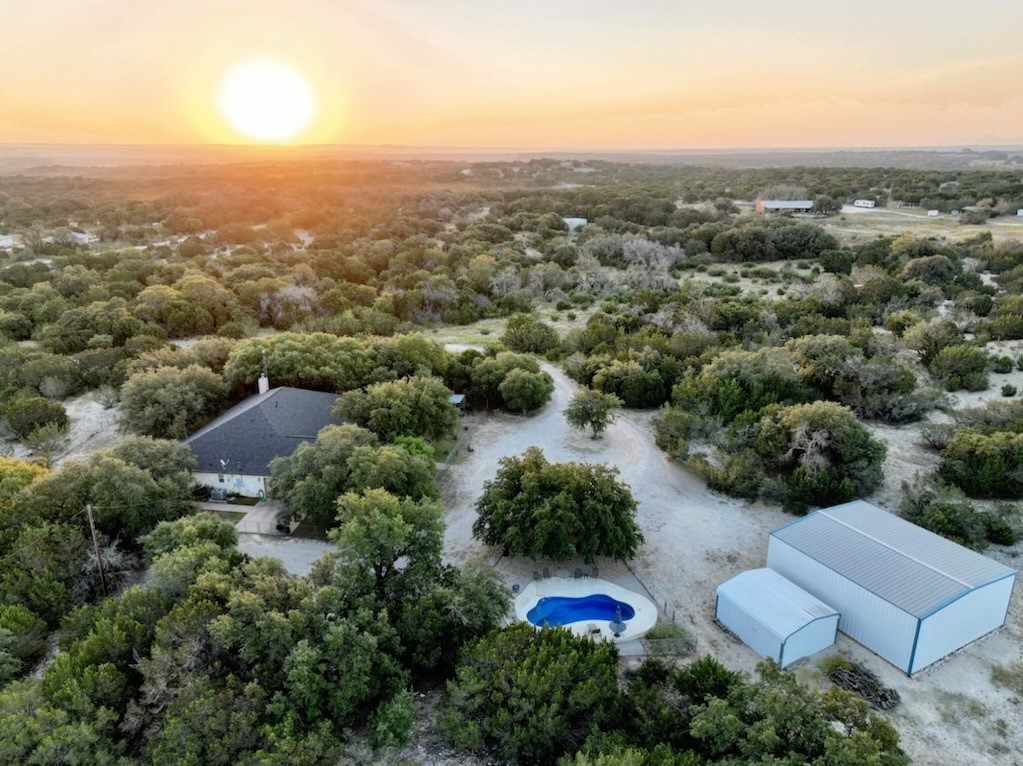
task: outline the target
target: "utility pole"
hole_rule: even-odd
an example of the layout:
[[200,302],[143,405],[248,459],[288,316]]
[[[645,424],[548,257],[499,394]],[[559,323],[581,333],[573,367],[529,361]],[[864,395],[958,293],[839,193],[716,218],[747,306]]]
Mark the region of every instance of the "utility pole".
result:
[[98,570],[104,597],[108,596],[108,590],[102,560],[99,549],[96,532],[95,528],[91,503],[87,503],[86,510],[96,557]]

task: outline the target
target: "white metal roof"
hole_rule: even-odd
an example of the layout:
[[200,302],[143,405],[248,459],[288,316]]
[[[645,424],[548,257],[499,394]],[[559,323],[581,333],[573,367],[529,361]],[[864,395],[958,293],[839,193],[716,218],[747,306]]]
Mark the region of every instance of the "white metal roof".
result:
[[742,572],[719,586],[716,595],[729,599],[782,641],[812,622],[823,617],[838,616],[838,612],[772,569],[762,568]]
[[1014,574],[1014,570],[864,501],[853,502],[818,511],[774,531],[770,534],[908,613],[918,617],[924,617],[961,596],[984,585]]
[[812,208],[814,204],[812,200],[760,200],[765,207],[783,209],[793,209]]

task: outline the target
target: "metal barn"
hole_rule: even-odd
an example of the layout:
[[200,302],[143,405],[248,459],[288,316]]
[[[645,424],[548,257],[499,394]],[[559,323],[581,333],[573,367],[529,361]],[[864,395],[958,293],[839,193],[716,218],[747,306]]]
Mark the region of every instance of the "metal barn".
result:
[[995,561],[930,532],[864,501],[856,501],[813,513],[770,533],[767,565],[840,612],[839,629],[910,675],[1004,624],[1017,572]]
[[838,612],[771,569],[764,568],[743,572],[719,586],[717,590],[715,613],[718,621],[736,635],[761,656],[774,659],[783,668],[800,659],[814,654],[834,644],[839,620]]

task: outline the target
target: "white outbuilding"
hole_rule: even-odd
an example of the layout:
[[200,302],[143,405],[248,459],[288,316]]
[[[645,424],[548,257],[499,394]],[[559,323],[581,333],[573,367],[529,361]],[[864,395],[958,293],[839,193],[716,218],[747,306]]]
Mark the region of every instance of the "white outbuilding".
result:
[[717,588],[715,612],[717,620],[761,656],[773,659],[783,668],[802,658],[812,655],[834,644],[840,616],[837,611],[773,570],[764,568],[742,572]]
[[812,513],[770,533],[767,560],[768,566],[840,612],[839,630],[911,675],[1004,624],[1016,576],[1016,571],[861,500]]

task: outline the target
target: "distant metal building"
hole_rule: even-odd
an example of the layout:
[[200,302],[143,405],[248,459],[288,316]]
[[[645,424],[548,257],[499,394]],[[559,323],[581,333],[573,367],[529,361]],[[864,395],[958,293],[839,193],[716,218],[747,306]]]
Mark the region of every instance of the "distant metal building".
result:
[[875,208],[875,201],[868,199],[856,199],[853,204],[855,207],[868,208]]
[[768,566],[840,612],[839,629],[910,675],[1004,624],[1016,575],[1016,571],[861,500],[812,513],[770,533],[767,561]]
[[839,613],[834,609],[771,569],[763,568],[743,572],[719,586],[716,595],[715,615],[721,624],[736,635],[761,656],[773,659],[783,668],[802,658],[810,656],[834,644],[839,621]]
[[757,200],[755,204],[755,208],[758,213],[807,213],[811,212],[814,204],[812,200]]

